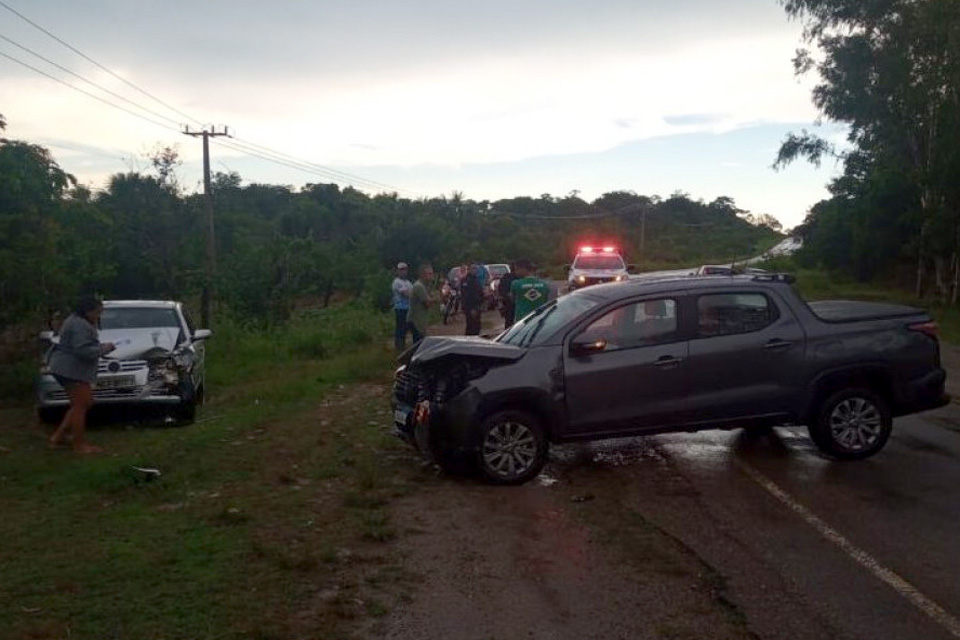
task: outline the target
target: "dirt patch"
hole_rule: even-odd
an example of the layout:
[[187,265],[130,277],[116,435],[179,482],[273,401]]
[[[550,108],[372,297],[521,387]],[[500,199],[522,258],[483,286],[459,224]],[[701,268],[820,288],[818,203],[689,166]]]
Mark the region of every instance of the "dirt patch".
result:
[[393,612],[378,631],[390,639],[503,638],[753,638],[735,607],[723,597],[723,582],[690,551],[622,503],[617,474],[600,474],[599,478],[542,476],[540,481],[514,488],[488,487],[469,480],[449,479],[434,483],[394,503],[391,514],[400,534],[397,546],[407,565],[423,579],[411,602]]

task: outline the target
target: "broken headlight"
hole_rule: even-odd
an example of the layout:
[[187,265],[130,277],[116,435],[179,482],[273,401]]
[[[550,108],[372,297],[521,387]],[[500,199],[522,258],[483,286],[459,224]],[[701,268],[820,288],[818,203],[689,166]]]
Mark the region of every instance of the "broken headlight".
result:
[[180,379],[180,370],[175,358],[171,356],[170,357],[160,358],[149,361],[148,382],[161,382],[166,385],[173,386],[178,384]]

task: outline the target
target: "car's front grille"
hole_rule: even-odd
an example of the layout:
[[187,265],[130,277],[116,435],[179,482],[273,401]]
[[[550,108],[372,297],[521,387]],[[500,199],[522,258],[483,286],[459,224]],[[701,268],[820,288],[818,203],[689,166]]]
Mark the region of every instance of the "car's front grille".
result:
[[147,367],[147,362],[144,360],[100,360],[98,367],[98,375],[107,375],[115,373],[130,372],[141,370]]
[[406,368],[397,374],[394,384],[394,396],[398,401],[412,406],[418,402],[421,398],[421,380],[415,371]]

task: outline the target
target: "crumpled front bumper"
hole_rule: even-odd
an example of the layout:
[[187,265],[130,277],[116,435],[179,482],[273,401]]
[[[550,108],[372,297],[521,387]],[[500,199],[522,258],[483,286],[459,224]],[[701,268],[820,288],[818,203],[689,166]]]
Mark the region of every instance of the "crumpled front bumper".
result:
[[415,447],[424,455],[434,460],[441,454],[473,453],[479,449],[479,438],[476,427],[476,419],[480,405],[481,395],[473,386],[468,388],[442,404],[425,400],[419,401],[415,407],[402,402],[394,396],[391,397],[391,404],[394,411],[394,435]]
[[[123,387],[95,387],[93,395],[94,404],[139,404],[176,405],[182,402],[181,396],[173,391],[161,381],[143,381],[142,383]],[[65,390],[52,375],[42,374],[36,379],[35,390],[38,406],[42,408],[65,407],[69,405],[69,398]]]

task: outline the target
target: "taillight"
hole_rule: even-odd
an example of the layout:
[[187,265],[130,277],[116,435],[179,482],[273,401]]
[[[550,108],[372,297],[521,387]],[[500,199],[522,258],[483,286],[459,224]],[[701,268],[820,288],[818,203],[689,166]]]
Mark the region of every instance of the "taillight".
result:
[[917,323],[908,325],[908,329],[922,333],[935,340],[939,340],[939,325],[934,321],[927,321],[929,322]]

